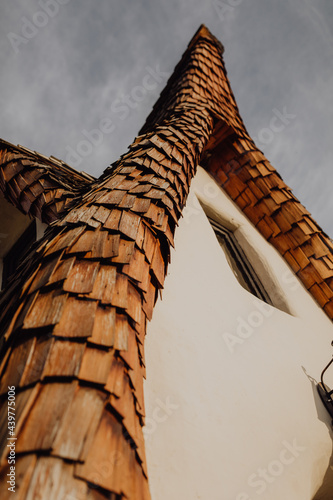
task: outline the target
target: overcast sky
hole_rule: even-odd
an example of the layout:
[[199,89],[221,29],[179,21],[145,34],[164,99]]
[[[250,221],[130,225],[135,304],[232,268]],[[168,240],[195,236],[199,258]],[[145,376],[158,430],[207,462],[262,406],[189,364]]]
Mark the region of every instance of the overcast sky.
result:
[[[243,119],[249,131],[268,158],[323,229],[333,236],[332,160],[333,156],[333,115],[332,104],[333,80],[333,0],[136,0],[18,0],[0,3],[0,30],[1,106],[0,137],[14,143],[18,143],[47,155],[53,155],[68,162],[75,168],[99,176],[106,167],[124,153],[138,132],[191,38],[201,23],[205,23],[224,46],[227,71]],[[271,120],[280,113],[285,117],[278,132],[270,131]],[[90,135],[92,129],[102,129],[100,134]]]

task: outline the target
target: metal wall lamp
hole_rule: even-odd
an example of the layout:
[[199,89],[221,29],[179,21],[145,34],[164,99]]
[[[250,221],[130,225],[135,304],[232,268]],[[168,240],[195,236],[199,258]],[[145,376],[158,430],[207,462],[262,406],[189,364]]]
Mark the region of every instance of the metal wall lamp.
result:
[[[328,412],[332,418],[333,419],[333,398],[332,400],[333,391],[328,388],[324,382],[323,378],[325,373],[328,369],[333,363],[333,356],[330,362],[329,362],[323,370],[321,374],[321,382],[317,384],[317,389],[323,403]],[[333,342],[331,344],[333,347]],[[332,421],[332,426],[333,424],[333,420]]]

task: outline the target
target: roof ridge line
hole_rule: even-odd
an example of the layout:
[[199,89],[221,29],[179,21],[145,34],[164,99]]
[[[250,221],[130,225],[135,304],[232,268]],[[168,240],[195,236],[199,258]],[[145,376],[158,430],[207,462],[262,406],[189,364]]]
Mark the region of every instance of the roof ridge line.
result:
[[90,174],[86,172],[77,170],[64,161],[58,158],[53,155],[48,156],[44,154],[29,148],[20,144],[16,145],[5,140],[0,137],[0,150],[2,146],[10,148],[14,152],[26,154],[30,156],[34,160],[47,162],[52,165],[43,165],[44,167],[49,166],[55,166],[59,168],[68,173],[71,173],[83,177],[87,180],[96,181],[96,178]]
[[223,44],[215,37],[207,27],[205,24],[201,24],[189,43],[187,49],[187,50],[192,48],[197,42],[200,38],[205,38],[203,39],[209,40],[219,47],[220,50],[223,55],[225,49],[224,48]]

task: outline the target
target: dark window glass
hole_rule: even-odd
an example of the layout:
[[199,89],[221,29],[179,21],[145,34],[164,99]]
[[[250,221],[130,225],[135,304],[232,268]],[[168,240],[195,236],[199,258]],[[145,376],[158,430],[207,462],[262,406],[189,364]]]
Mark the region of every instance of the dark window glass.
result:
[[273,304],[268,294],[264,288],[259,278],[238,242],[233,233],[224,227],[218,224],[210,218],[209,220],[213,228],[218,241],[225,254],[231,269],[239,282],[245,289],[262,300],[269,304]]
[[34,220],[20,237],[17,241],[12,247],[7,254],[3,259],[2,287],[5,287],[14,271],[16,270],[19,264],[22,260],[24,256],[31,246],[36,240],[36,224]]

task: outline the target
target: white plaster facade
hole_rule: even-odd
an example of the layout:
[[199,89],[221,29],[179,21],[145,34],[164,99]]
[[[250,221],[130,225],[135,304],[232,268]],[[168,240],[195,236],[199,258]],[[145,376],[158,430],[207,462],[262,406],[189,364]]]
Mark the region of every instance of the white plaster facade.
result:
[[[329,479],[324,479],[329,492],[315,496],[329,468],[332,450],[331,420],[319,398],[315,385],[324,366],[330,359],[333,330],[332,324],[280,255],[260,234],[244,215],[203,169],[199,168],[193,183],[186,208],[176,233],[175,245],[162,299],[157,302],[146,340],[147,379],[145,383],[145,394],[147,419],[145,433],[149,480],[153,500],[256,500],[331,500]],[[198,198],[208,214],[233,230],[277,307],[269,306],[242,288],[232,272]],[[327,372],[327,383],[333,385],[333,373]]]

